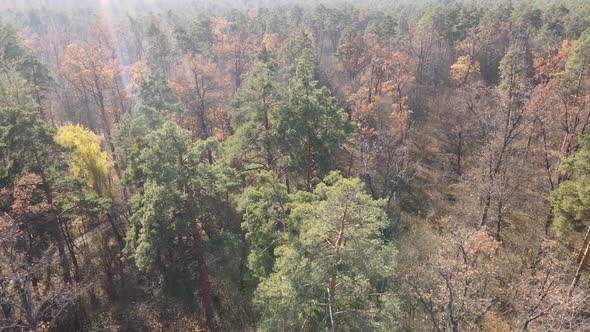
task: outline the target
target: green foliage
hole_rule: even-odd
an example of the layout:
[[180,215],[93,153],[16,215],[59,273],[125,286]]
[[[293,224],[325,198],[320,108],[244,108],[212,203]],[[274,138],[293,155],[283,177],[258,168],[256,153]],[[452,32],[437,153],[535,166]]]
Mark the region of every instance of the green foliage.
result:
[[166,73],[171,67],[175,58],[175,51],[170,42],[171,38],[164,31],[159,17],[152,15],[152,16],[145,32],[147,43],[146,48],[146,52],[148,63],[152,71],[162,71]]
[[16,64],[16,69],[27,81],[30,84],[37,89],[44,90],[49,89],[54,82],[54,81],[50,74],[48,68],[44,64],[40,62],[38,58],[29,51],[23,54]]
[[300,60],[313,65],[313,71],[315,74],[316,52],[310,35],[302,31],[287,40],[282,50],[281,57],[284,64],[283,72],[285,76],[292,77],[296,72],[298,61]]
[[[19,38],[16,31],[12,26],[0,24],[0,59],[1,71],[6,72],[8,76],[15,74],[9,72],[15,71],[20,77],[26,81],[28,88],[28,93],[33,97],[37,103],[41,102],[43,92],[50,89],[54,82],[46,65],[41,62],[33,53],[32,51],[25,47]],[[38,107],[41,105],[35,105]]]
[[478,25],[480,20],[481,14],[477,9],[465,4],[457,3],[449,6],[433,6],[421,17],[418,24],[422,30],[435,34],[450,45],[452,45],[464,39],[470,29]]
[[174,15],[174,34],[181,50],[185,53],[196,54],[200,54],[206,56],[212,56],[213,52],[214,36],[213,36],[211,20],[208,16],[203,15],[199,15],[196,19],[188,24],[183,23]]
[[546,9],[543,13],[543,19],[542,17],[543,24],[538,33],[535,39],[536,42],[540,48],[550,46],[558,47],[562,40],[566,39],[566,33],[565,22],[569,13],[569,9],[562,4],[553,4]]
[[551,193],[551,199],[555,220],[555,229],[557,234],[562,238],[566,238],[574,232],[582,232],[586,226],[585,224],[590,216],[590,135],[583,135],[578,138],[580,148],[577,153],[564,161],[563,172],[572,172],[572,179],[562,182],[556,190]]
[[521,47],[511,47],[502,59],[499,66],[500,75],[501,81],[499,87],[500,91],[511,100],[520,101],[524,98],[530,87],[529,72],[530,68],[526,51]]
[[386,284],[394,275],[395,248],[385,241],[382,234],[389,222],[383,208],[385,202],[374,200],[363,191],[363,183],[358,179],[347,179],[332,171],[312,193],[300,193],[293,196],[287,236],[288,240],[274,250],[277,260],[272,274],[261,282],[256,292],[255,302],[261,312],[260,329],[277,331],[334,329],[339,330],[391,330],[394,326],[394,311],[381,309],[394,304],[395,300]]
[[54,139],[54,130],[41,119],[36,109],[36,105],[30,94],[30,90],[21,76],[13,70],[5,74],[5,79],[0,82],[1,93],[4,97],[0,107],[0,152],[2,160],[2,168],[1,181],[2,185],[7,185],[24,172],[37,172],[43,169],[47,163],[55,157],[55,152],[64,150]]
[[379,44],[386,47],[394,47],[402,34],[401,33],[400,21],[398,17],[388,14],[376,13],[380,16],[370,19],[368,25],[365,31],[367,33],[375,34],[379,40]]
[[[277,112],[284,102],[285,89],[283,85],[274,78],[276,74],[271,63],[267,62],[258,62],[254,66],[232,100],[232,107],[230,115],[235,132],[228,140],[228,155],[234,159],[240,161],[246,169],[255,168],[274,169],[279,161],[277,134]],[[264,55],[264,58],[269,59],[271,55]]]
[[[147,135],[154,130],[162,127],[166,120],[170,118],[173,114],[177,114],[184,111],[182,104],[178,98],[174,95],[164,75],[161,72],[157,71],[148,76],[141,78],[139,89],[139,100],[130,113],[124,115],[118,124],[114,134],[114,139],[117,146],[117,150],[121,155],[121,160],[130,159],[137,159],[141,151],[148,143],[146,140]],[[137,180],[143,178],[142,171],[136,168],[137,163],[132,163],[126,167],[125,172],[124,182],[133,178]]]
[[165,75],[160,70],[156,70],[148,75],[141,78],[139,90],[140,100],[140,105],[150,107],[159,112],[170,113],[183,111],[182,103],[179,99],[173,92],[169,85]]
[[276,258],[274,249],[285,241],[283,232],[288,228],[288,205],[291,201],[286,186],[280,183],[272,173],[261,173],[258,178],[258,185],[246,188],[239,198],[238,205],[239,210],[243,212],[243,221],[242,226],[245,231],[250,251],[248,257],[248,267],[255,278],[266,278],[271,272]]
[[520,33],[524,34],[529,33],[538,29],[542,26],[542,11],[537,7],[523,2],[516,7],[513,11],[510,20],[515,23],[516,27]]
[[297,69],[294,77],[290,80],[288,90],[288,102],[280,111],[278,123],[279,142],[282,146],[282,150],[285,155],[289,156],[291,169],[298,172],[305,172],[309,176],[317,171],[324,175],[332,167],[336,150],[340,144],[344,143],[354,130],[354,126],[343,109],[339,108],[335,99],[327,87],[318,87],[318,83],[313,77],[312,64],[301,57],[297,63]]
[[14,67],[19,59],[25,54],[25,51],[17,37],[17,33],[15,29],[10,25],[0,24],[0,62],[2,65],[2,69],[3,71]]
[[567,60],[565,68],[566,70],[563,81],[564,86],[572,89],[573,93],[577,95],[584,94],[588,89],[588,85],[587,81],[590,76],[590,28],[586,29],[577,41],[570,55]]
[[129,174],[127,180],[140,186],[141,190],[134,199],[134,211],[131,219],[132,227],[128,234],[128,252],[141,270],[157,272],[162,275],[165,288],[173,288],[172,292],[183,292],[173,285],[176,281],[168,275],[168,271],[175,271],[188,277],[195,274],[188,271],[188,249],[200,244],[194,242],[193,232],[199,232],[197,224],[201,224],[204,229],[216,229],[222,224],[213,207],[221,205],[227,188],[234,185],[235,172],[221,164],[211,165],[203,159],[207,149],[214,147],[215,141],[192,141],[189,132],[168,121],[163,124],[162,128],[154,130],[147,135],[138,153],[130,156],[129,167],[140,172]]
[[[77,8],[68,14],[42,9],[2,13],[19,29],[0,24],[0,206],[0,225],[13,217],[27,235],[17,249],[26,254],[54,247],[60,257],[44,270],[26,261],[22,268],[35,272],[31,296],[37,303],[54,289],[54,274],[92,267],[79,281],[114,286],[141,288],[156,305],[135,304],[156,311],[168,330],[181,330],[166,313],[188,308],[192,328],[208,330],[319,331],[469,330],[550,329],[564,313],[585,312],[575,301],[562,301],[571,284],[571,262],[561,259],[572,249],[553,239],[549,226],[567,243],[579,243],[590,218],[590,136],[574,137],[588,128],[588,96],[590,87],[590,7],[582,1],[520,1],[382,0],[344,4],[337,0],[310,5],[300,1],[239,1],[228,6],[222,1],[156,0],[147,8],[144,1],[92,1],[100,11]],[[108,60],[108,88],[92,88],[95,60],[68,72],[62,44],[72,40],[82,42]],[[91,246],[77,246],[79,230],[104,222],[126,235],[127,243],[107,232],[92,233]],[[119,177],[124,169],[122,195],[109,195],[112,180],[108,155],[99,146],[107,142]],[[551,195],[552,208],[544,224],[528,222],[541,214],[530,212],[546,208],[547,189],[565,179]],[[122,329],[159,330],[163,326],[132,316]],[[58,124],[79,122],[110,139],[106,142],[81,126],[67,125],[55,131],[43,118]],[[588,289],[585,274],[572,293],[573,300]],[[124,8],[136,8],[135,2],[151,11],[128,10],[138,16],[124,21]],[[588,317],[577,317],[567,329],[578,330]],[[118,250],[124,245],[129,262],[121,262]],[[117,223],[131,211],[128,228]],[[399,239],[403,254],[397,255],[393,239]],[[51,321],[38,325],[57,323],[52,311],[44,315]],[[74,52],[84,59],[93,60],[93,53]],[[0,299],[5,293],[3,277],[0,270]],[[336,168],[363,179],[342,177]],[[78,84],[75,75],[83,75],[91,80]],[[159,300],[173,308],[159,311]],[[404,313],[398,316],[398,297]],[[138,272],[125,263],[137,264]]]

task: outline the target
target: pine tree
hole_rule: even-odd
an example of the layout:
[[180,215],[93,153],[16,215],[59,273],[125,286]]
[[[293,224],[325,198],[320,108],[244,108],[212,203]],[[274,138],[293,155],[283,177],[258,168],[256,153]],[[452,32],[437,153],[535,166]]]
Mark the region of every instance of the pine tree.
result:
[[363,183],[358,179],[345,179],[338,173],[332,172],[323,181],[312,193],[300,192],[293,196],[286,241],[274,250],[277,260],[272,274],[261,282],[256,292],[255,302],[261,312],[260,329],[278,331],[305,330],[391,330],[393,326],[393,307],[395,300],[387,286],[394,273],[395,248],[383,239],[383,231],[389,224],[383,201],[374,200],[363,191]]
[[301,57],[297,62],[297,69],[294,77],[290,80],[288,88],[288,101],[280,111],[277,129],[282,152],[290,158],[289,165],[292,171],[298,172],[304,176],[304,183],[307,190],[311,190],[312,181],[315,176],[326,174],[333,164],[336,151],[339,145],[344,143],[354,129],[353,123],[348,120],[348,115],[338,106],[335,98],[327,87],[318,87],[318,83],[313,77],[312,64]]
[[166,120],[161,128],[153,131],[145,137],[144,143],[135,155],[130,156],[130,168],[141,171],[133,174],[128,180],[140,187],[140,192],[132,199],[135,203],[131,220],[132,226],[127,235],[129,244],[128,251],[141,270],[161,276],[162,283],[165,291],[170,294],[190,299],[195,289],[191,287],[191,279],[198,275],[198,294],[206,318],[205,322],[208,331],[217,330],[217,325],[213,304],[213,294],[207,257],[207,241],[218,238],[223,228],[223,216],[215,212],[217,206],[223,205],[227,188],[233,183],[234,174],[232,170],[221,164],[213,165],[204,160],[204,154],[215,144],[213,140],[192,142],[189,132]]
[[255,64],[252,69],[232,100],[231,119],[235,131],[227,143],[229,154],[241,163],[245,169],[252,169],[275,170],[280,163],[281,155],[278,150],[277,133],[278,110],[284,105],[285,87],[275,79],[276,73],[272,62],[273,55],[264,47],[258,54],[263,59]]

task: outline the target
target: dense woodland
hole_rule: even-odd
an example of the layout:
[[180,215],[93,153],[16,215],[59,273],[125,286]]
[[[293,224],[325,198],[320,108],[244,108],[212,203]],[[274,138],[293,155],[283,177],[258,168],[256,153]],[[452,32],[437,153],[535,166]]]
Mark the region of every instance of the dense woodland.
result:
[[590,1],[374,1],[368,2],[320,1],[67,1],[0,1],[0,331],[590,331]]

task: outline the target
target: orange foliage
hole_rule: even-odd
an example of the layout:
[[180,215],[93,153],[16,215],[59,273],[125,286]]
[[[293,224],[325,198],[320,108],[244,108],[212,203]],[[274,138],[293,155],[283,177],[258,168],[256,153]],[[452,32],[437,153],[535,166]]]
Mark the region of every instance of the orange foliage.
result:
[[108,33],[100,26],[89,32],[85,42],[72,42],[65,49],[61,64],[61,71],[64,76],[76,89],[80,95],[92,101],[99,108],[106,134],[110,136],[110,128],[114,122],[118,121],[120,114],[125,111],[125,101],[127,97],[123,85],[122,70],[118,63],[116,53],[110,43]]
[[473,59],[470,55],[464,55],[458,57],[457,61],[450,67],[451,75],[454,79],[460,81],[464,81],[468,79],[470,75],[474,75],[480,73],[480,65],[478,61]]
[[243,73],[248,69],[259,42],[258,36],[249,31],[248,27],[243,25],[239,25],[235,23],[229,22],[225,19],[220,17],[212,17],[213,28],[213,32],[216,38],[216,43],[214,47],[215,55],[224,68],[226,72],[232,76],[233,82],[236,89],[240,86]]
[[412,112],[407,105],[407,95],[410,84],[415,80],[412,63],[408,54],[400,51],[394,51],[372,44],[364,55],[366,59],[366,64],[358,77],[358,87],[347,98],[348,107],[351,111],[352,118],[357,124],[361,140],[385,140],[390,148],[395,150],[399,144],[403,144],[404,140],[407,136]]
[[61,68],[64,75],[71,83],[80,88],[89,88],[99,90],[108,89],[112,87],[117,66],[117,62],[108,51],[88,45],[83,46],[75,42],[68,45],[65,50]]
[[262,44],[263,43],[266,48],[274,52],[278,52],[281,47],[283,41],[279,33],[272,33],[268,34],[268,33],[263,36]]
[[195,120],[188,127],[199,132],[199,137],[205,138],[216,134],[221,127],[224,133],[226,115],[221,103],[232,92],[228,88],[228,82],[227,78],[219,75],[220,67],[208,58],[198,54],[195,55],[187,55],[177,65],[174,72],[174,79],[169,82],[171,88],[191,112],[189,115]]
[[407,91],[409,84],[415,80],[409,55],[405,52],[388,50],[374,45],[368,49],[366,55],[368,63],[360,76],[359,88],[348,97],[348,106],[352,111],[352,117],[359,125],[359,134],[370,136],[375,136],[384,131],[398,139],[405,136],[409,124],[411,111],[407,105]]
[[11,193],[12,194],[13,202],[11,206],[12,211],[12,215],[15,219],[26,218],[28,215],[42,212],[48,209],[49,205],[44,201],[38,203],[34,203],[33,195],[35,191],[41,183],[41,179],[36,173],[26,173],[15,182],[14,187]]
[[590,95],[582,93],[574,93],[562,87],[562,74],[565,70],[565,64],[574,46],[574,41],[564,40],[559,48],[550,48],[542,52],[533,52],[534,57],[535,77],[541,82],[534,89],[527,107],[527,111],[533,114],[537,120],[533,128],[540,136],[539,155],[540,161],[545,165],[547,179],[552,189],[564,179],[561,172],[562,159],[572,154],[577,149],[577,139],[578,135],[585,133],[590,122],[590,111],[586,105],[586,100]]
[[533,63],[535,70],[535,78],[543,82],[547,82],[552,77],[563,70],[565,66],[565,63],[575,45],[575,41],[568,40],[564,40],[559,49],[555,48],[550,48],[542,52],[533,52],[534,60],[533,58]]

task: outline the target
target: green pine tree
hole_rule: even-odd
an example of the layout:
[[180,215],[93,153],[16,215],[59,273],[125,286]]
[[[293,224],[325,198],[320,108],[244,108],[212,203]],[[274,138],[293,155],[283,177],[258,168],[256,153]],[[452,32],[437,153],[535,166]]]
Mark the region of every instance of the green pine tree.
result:
[[390,330],[394,327],[395,299],[389,287],[394,271],[395,248],[383,238],[383,231],[389,224],[383,201],[374,200],[364,192],[362,182],[358,179],[345,179],[338,173],[332,171],[312,193],[300,192],[293,196],[286,240],[273,251],[277,258],[272,274],[261,282],[256,292],[255,302],[261,313],[259,328],[265,331],[322,330]]

